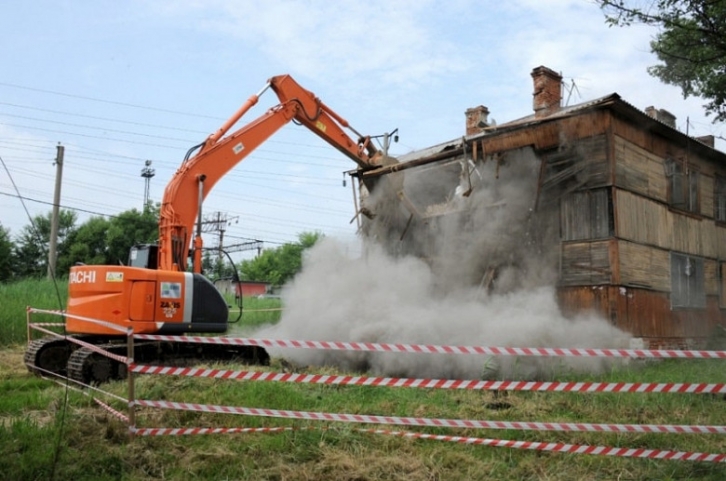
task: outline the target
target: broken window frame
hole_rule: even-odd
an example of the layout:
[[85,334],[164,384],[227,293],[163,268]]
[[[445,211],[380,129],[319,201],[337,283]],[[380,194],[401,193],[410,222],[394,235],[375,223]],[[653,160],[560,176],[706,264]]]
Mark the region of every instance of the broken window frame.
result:
[[560,198],[560,236],[563,241],[596,240],[611,238],[614,234],[614,221],[612,199],[612,192],[610,188],[598,188],[573,192]]
[[716,222],[722,223],[726,223],[726,177],[717,174],[714,179],[714,218]]
[[668,157],[665,161],[666,176],[668,179],[668,203],[671,208],[687,212],[700,213],[699,171],[694,166],[682,160],[678,160]]
[[681,253],[671,252],[671,292],[670,296],[671,304],[671,309],[690,308],[705,308],[706,304],[704,259],[700,257]]

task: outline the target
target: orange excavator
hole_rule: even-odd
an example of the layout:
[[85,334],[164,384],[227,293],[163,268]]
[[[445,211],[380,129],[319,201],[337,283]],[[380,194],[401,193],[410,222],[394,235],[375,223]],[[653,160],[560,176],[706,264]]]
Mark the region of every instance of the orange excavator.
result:
[[[132,247],[128,266],[96,265],[72,266],[69,276],[69,296],[66,313],[65,329],[68,335],[110,351],[126,354],[124,329],[132,328],[134,333],[153,334],[222,333],[227,331],[229,312],[225,300],[212,283],[202,275],[202,247],[201,224],[203,200],[222,177],[288,122],[292,121],[305,126],[355,162],[362,171],[380,166],[382,154],[371,142],[371,137],[360,134],[311,92],[303,88],[289,75],[271,77],[262,90],[248,99],[233,116],[203,142],[191,149],[165,189],[160,214],[158,245],[145,245]],[[104,382],[125,377],[125,365],[65,338],[50,336],[31,341],[25,354],[25,362],[30,371],[62,374],[85,384]],[[251,346],[222,346],[189,342],[154,341],[137,343],[133,357],[137,362],[170,364],[220,361],[238,359],[251,363],[266,364],[270,357],[262,348]],[[228,135],[228,131],[257,103],[261,95],[269,88],[276,93],[280,102],[261,116]],[[346,128],[357,136],[355,141],[345,132]],[[191,273],[188,268],[189,256],[192,260]]]

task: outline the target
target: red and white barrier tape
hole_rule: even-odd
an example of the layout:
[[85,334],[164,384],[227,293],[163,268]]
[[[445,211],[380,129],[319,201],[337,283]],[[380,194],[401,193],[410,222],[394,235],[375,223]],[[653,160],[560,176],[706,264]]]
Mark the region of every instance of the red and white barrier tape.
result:
[[94,401],[103,408],[111,414],[119,419],[125,423],[129,423],[129,417],[122,413],[114,409],[108,405],[101,401],[96,398],[93,398]]
[[118,325],[104,321],[87,317],[70,314],[64,311],[56,310],[48,310],[33,308],[27,308],[27,312],[39,313],[43,313],[47,314],[64,316],[70,318],[99,325],[116,331],[122,334],[127,334],[127,329]]
[[409,438],[433,440],[494,447],[504,447],[509,448],[575,454],[584,454],[608,456],[641,458],[709,462],[726,463],[726,454],[719,454],[692,452],[684,452],[665,450],[622,448],[602,446],[576,445],[560,443],[550,443],[491,439],[418,433],[380,430],[365,430],[365,433],[391,435]]
[[92,351],[100,354],[124,364],[128,364],[128,357],[114,354],[99,347],[93,344],[91,344],[71,336],[65,336],[61,334],[45,329],[36,325],[34,328],[42,332],[53,336],[66,338],[70,342],[77,344],[88,349]]
[[471,354],[548,357],[607,357],[630,358],[717,358],[726,359],[726,351],[688,350],[648,350],[616,349],[572,348],[545,348],[529,347],[525,348],[507,347],[458,346],[374,343],[358,342],[284,340],[222,337],[170,336],[165,335],[137,334],[133,336],[138,339],[230,345],[243,345],[265,347],[322,349],[331,350],[418,353],[443,354]]
[[314,412],[238,407],[163,401],[137,400],[134,405],[149,407],[210,413],[232,414],[264,417],[357,423],[456,428],[511,430],[586,432],[641,433],[698,434],[726,434],[726,426],[708,425],[669,425],[639,424],[603,424],[581,423],[533,422],[447,419],[331,413]]
[[122,402],[127,403],[128,399],[107,391],[105,391],[97,387],[89,385],[54,372],[26,363],[26,366],[31,370],[39,373],[52,380],[63,387],[68,387],[84,394],[87,394],[87,390],[92,390],[98,392]]
[[236,371],[187,367],[170,367],[133,364],[129,368],[134,373],[229,379],[248,381],[267,381],[276,382],[387,387],[427,388],[442,389],[527,391],[578,392],[647,393],[699,393],[717,394],[726,393],[726,384],[686,383],[631,383],[573,382],[505,381],[459,380],[373,377],[337,375],[320,375],[251,371]]
[[41,309],[28,306],[26,308],[26,312],[35,313],[42,313],[54,315],[64,315],[65,311],[61,310]]
[[39,324],[30,323],[29,326],[34,329],[43,333],[46,334],[60,338],[66,337],[65,336],[65,334],[60,333],[52,331],[48,329],[46,329]]
[[[505,440],[430,434],[401,431],[392,431],[376,429],[354,429],[358,432],[370,434],[395,436],[407,438],[432,440],[484,446],[575,454],[585,454],[607,456],[705,462],[721,463],[726,462],[726,454],[719,454],[663,450],[624,448],[601,446],[577,445],[568,444]],[[275,432],[301,430],[311,428],[296,428],[286,427],[284,428],[132,428],[132,433],[143,436],[182,435],[194,435],[224,433]]]
[[130,433],[141,436],[160,436],[171,435],[171,436],[184,435],[228,434],[251,433],[275,433],[287,431],[306,430],[316,430],[316,428],[308,427],[303,428],[293,427],[269,427],[247,428],[144,428],[130,427]]
[[65,323],[30,323],[29,325],[32,327],[40,326],[45,327],[65,327]]

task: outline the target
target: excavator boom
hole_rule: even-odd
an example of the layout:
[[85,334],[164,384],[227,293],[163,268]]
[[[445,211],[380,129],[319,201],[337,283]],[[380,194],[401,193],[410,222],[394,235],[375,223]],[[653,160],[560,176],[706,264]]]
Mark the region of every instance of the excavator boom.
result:
[[[236,113],[202,144],[198,153],[184,162],[165,189],[160,215],[159,270],[185,271],[195,222],[199,215],[202,201],[223,176],[292,119],[303,125],[355,162],[362,171],[377,167],[381,154],[371,142],[369,137],[363,137],[350,127],[349,123],[326,105],[311,92],[303,88],[289,74],[269,78],[267,85],[257,94],[250,97]],[[268,88],[273,89],[281,102],[253,121],[226,136],[228,131],[257,103],[259,98]],[[194,253],[193,272],[201,273],[201,235],[198,231],[194,239]],[[346,127],[358,136],[355,141],[345,132]]]
[[[143,246],[146,250],[132,249],[129,266],[73,266],[69,278],[69,295],[65,327],[67,332],[82,338],[85,343],[100,344],[113,353],[122,348],[119,333],[131,328],[134,333],[161,334],[218,333],[227,331],[229,310],[224,298],[201,272],[201,208],[203,201],[220,179],[283,126],[293,120],[309,129],[355,162],[361,171],[379,167],[382,155],[372,144],[370,138],[362,136],[311,92],[303,88],[288,75],[271,77],[259,93],[250,97],[222,126],[202,143],[194,155],[188,154],[165,189],[160,214],[158,246]],[[103,382],[125,376],[125,366],[86,347],[81,348],[63,338],[49,337],[30,342],[24,359],[30,371],[64,373],[82,383]],[[208,344],[165,342],[145,343],[135,347],[134,358],[150,362],[166,363],[234,359],[265,364],[270,356],[261,348],[249,346],[219,348]],[[230,133],[231,128],[258,102],[260,96],[269,88],[276,93],[280,102],[259,117]],[[193,248],[193,270],[189,273],[186,264]],[[346,133],[346,128],[358,136],[355,140]],[[88,318],[103,322],[89,322]],[[194,233],[195,219],[198,226]]]

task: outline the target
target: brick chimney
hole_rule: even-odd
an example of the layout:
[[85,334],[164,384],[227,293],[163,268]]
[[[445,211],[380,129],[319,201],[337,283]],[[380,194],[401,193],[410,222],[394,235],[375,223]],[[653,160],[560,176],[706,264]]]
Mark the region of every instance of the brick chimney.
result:
[[468,136],[483,132],[488,125],[488,117],[489,111],[487,107],[481,105],[479,106],[467,109],[465,113],[466,117],[466,135]]
[[535,114],[535,118],[540,118],[545,117],[559,110],[561,106],[562,93],[561,92],[562,76],[554,71],[541,65],[540,67],[534,68],[531,74],[534,86],[533,101],[533,107]]
[[696,140],[706,145],[711,148],[715,148],[715,137],[712,135],[705,135],[707,136],[703,136],[695,137]]
[[661,122],[675,129],[676,127],[676,116],[664,109],[657,109],[653,106],[645,107],[645,113],[649,116],[656,119]]

